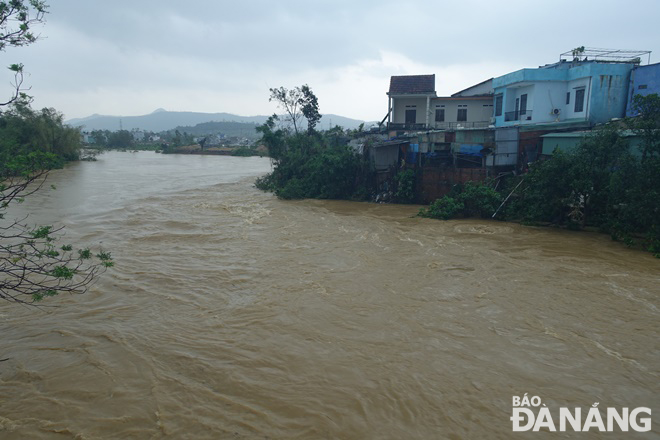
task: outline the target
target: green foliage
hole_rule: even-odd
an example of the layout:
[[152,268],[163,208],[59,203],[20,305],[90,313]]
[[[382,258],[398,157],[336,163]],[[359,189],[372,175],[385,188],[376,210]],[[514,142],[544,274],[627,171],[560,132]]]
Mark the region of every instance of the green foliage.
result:
[[79,130],[63,124],[63,115],[53,109],[43,109],[37,112],[26,106],[14,104],[7,110],[0,114],[0,164],[1,172],[5,172],[12,167],[29,171],[35,169],[35,164],[29,164],[30,161],[48,161],[48,164],[44,163],[38,164],[46,168],[60,167],[66,161],[78,160],[81,146]]
[[338,146],[329,146],[325,144],[322,137],[299,134],[278,139],[278,147],[281,140],[281,150],[276,153],[278,158],[272,173],[257,181],[258,188],[275,192],[278,197],[285,199],[317,198],[328,199],[352,199],[365,183],[364,174],[368,167],[363,158],[354,153],[350,148],[344,145]]
[[660,96],[657,94],[650,94],[646,96],[638,95],[633,96],[633,103],[632,108],[634,113],[639,116],[627,120],[627,125],[637,134],[642,137],[643,141],[642,158],[653,157],[660,155],[660,136],[658,136],[657,131],[660,127]]
[[394,195],[395,199],[398,203],[413,203],[416,198],[415,184],[416,180],[415,172],[411,169],[407,169],[396,174],[394,179],[396,186],[396,190]]
[[113,132],[108,132],[106,136],[106,146],[109,148],[133,148],[135,142],[133,136],[131,132],[127,130],[120,130]]
[[[82,250],[79,254],[80,258],[75,258],[72,245],[55,246],[58,240],[54,226],[30,227],[21,221],[6,219],[5,212],[12,202],[18,203],[42,187],[49,170],[60,165],[66,160],[78,160],[80,147],[80,130],[63,125],[63,115],[53,109],[46,108],[38,112],[29,107],[29,97],[22,92],[23,64],[11,64],[10,69],[15,75],[14,94],[8,102],[0,103],[0,107],[8,106],[0,114],[0,299],[24,304],[37,302],[64,292],[73,293],[83,293],[101,270],[112,264],[110,254],[101,252],[98,256],[100,263],[89,262],[89,250]],[[33,43],[37,38],[31,31],[31,26],[42,21],[47,8],[45,2],[38,0],[10,0],[0,2],[0,52],[8,46],[22,46]]]
[[588,224],[602,226],[612,218],[616,195],[620,191],[627,191],[624,181],[633,175],[625,175],[624,170],[631,170],[637,168],[636,161],[630,153],[628,145],[615,128],[607,127],[595,132],[592,136],[585,137],[575,150],[569,152],[555,151],[551,159],[533,164],[522,185],[503,212],[504,217],[521,219],[528,222],[550,222],[579,228]]
[[[533,164],[529,172],[523,178],[523,182],[502,211],[502,218],[523,221],[527,223],[553,223],[575,229],[592,226],[631,246],[640,245],[660,257],[660,159],[660,100],[656,94],[645,97],[635,96],[635,105],[640,115],[626,121],[626,125],[642,138],[642,157],[631,154],[627,141],[616,127],[605,127],[586,137],[575,150],[569,152],[555,151],[550,159]],[[521,181],[519,177],[511,180],[503,192],[507,193]]]
[[10,0],[6,1],[0,1],[0,51],[5,50],[7,46],[13,46],[15,47],[28,45],[35,42],[38,37],[30,30],[34,25],[42,23],[44,16],[47,12],[48,7],[44,1],[36,0]]
[[463,208],[462,213],[464,217],[475,217],[490,218],[502,201],[502,195],[495,191],[489,183],[467,182],[463,187],[461,192],[457,197],[457,201],[463,204]]
[[100,251],[96,256],[102,263],[102,264],[105,268],[110,267],[114,266],[114,262],[112,260],[111,253],[109,252]]
[[[10,0],[8,1],[0,1],[0,53],[8,47],[17,47],[29,45],[37,41],[38,37],[32,31],[33,26],[44,23],[44,17],[47,12],[48,7],[43,0]],[[1,107],[15,102],[26,106],[31,101],[31,97],[25,93],[22,86],[24,78],[23,63],[12,63],[8,69],[14,73],[13,91],[11,97],[5,102],[0,103]]]
[[[338,142],[339,131],[335,130],[332,134],[315,132],[315,126],[320,118],[317,100],[308,85],[289,90],[283,88],[271,89],[271,101],[276,101],[287,113],[287,122],[293,123],[294,133],[290,132],[286,127],[281,127],[279,116],[273,115],[262,125],[257,127],[257,132],[261,134],[261,142],[267,147],[274,164],[273,172],[257,180],[256,185],[260,189],[273,192],[279,197],[285,199],[317,198],[328,199],[352,199],[366,196],[368,183],[371,176],[370,164],[365,158],[357,154],[344,143]],[[301,110],[308,120],[308,130],[301,134],[297,128]]]
[[299,134],[299,128],[301,120],[304,116],[307,120],[308,124],[307,134],[311,134],[315,131],[315,127],[321,118],[317,98],[308,85],[304,85],[291,89],[287,89],[283,87],[275,88],[271,88],[269,101],[274,101],[286,113],[286,122],[292,124],[295,134]]
[[452,218],[465,217],[475,217],[490,218],[502,201],[502,196],[490,186],[489,182],[485,183],[475,182],[467,182],[465,185],[458,187],[451,194],[438,199],[426,208],[420,209],[419,216],[447,220]]
[[444,196],[443,198],[437,199],[426,208],[421,208],[418,214],[419,216],[423,217],[447,220],[458,217],[462,211],[464,206],[454,198],[449,196]]
[[[50,225],[31,228],[19,221],[6,219],[0,212],[0,254],[4,256],[0,260],[0,299],[21,303],[36,302],[63,292],[74,293],[83,293],[99,272],[112,265],[112,259],[109,253],[101,251],[97,256],[98,262],[91,261],[91,251],[87,249],[79,250],[77,259],[70,244],[58,246],[57,229]],[[0,211],[5,210],[11,203],[31,194],[40,188],[48,170],[38,168],[40,161],[28,159],[40,156],[36,153],[31,153],[15,163],[25,165],[26,169],[12,168],[11,173],[2,175],[3,183],[0,187]]]
[[308,133],[310,134],[314,132],[316,126],[321,119],[321,115],[319,112],[318,100],[308,85],[303,85],[300,89],[302,96],[299,102],[303,116],[308,120]]
[[233,156],[244,157],[257,156],[262,155],[258,152],[257,152],[255,148],[251,147],[242,146],[233,150],[231,155]]
[[65,266],[56,266],[51,270],[50,275],[56,278],[65,279],[63,280],[68,280],[72,279],[76,271],[73,269],[69,267]]

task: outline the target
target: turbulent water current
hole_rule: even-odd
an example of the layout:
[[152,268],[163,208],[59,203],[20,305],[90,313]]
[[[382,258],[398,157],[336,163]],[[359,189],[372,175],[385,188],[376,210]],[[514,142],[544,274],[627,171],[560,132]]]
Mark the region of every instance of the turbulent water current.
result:
[[[271,170],[269,159],[114,152],[50,173],[49,186],[26,199],[14,215],[29,211],[31,223],[64,225],[66,242],[109,250],[116,263],[85,294],[47,299],[43,309],[0,303],[0,363],[0,439],[451,439],[660,438],[660,260],[599,235],[481,220],[438,221],[414,217],[419,207],[318,200],[282,201],[253,187],[255,178]],[[584,415],[597,401],[603,409],[649,407],[654,417],[652,431],[620,433],[591,432],[512,432],[512,397],[537,396],[555,414],[560,407],[583,408]]]

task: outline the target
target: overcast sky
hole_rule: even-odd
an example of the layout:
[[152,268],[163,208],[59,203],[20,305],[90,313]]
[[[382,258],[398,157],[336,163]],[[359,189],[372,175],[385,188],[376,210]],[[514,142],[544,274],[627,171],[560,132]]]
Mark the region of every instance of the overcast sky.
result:
[[[387,91],[391,75],[436,74],[436,89],[439,95],[448,95],[479,82],[526,67],[534,67],[559,60],[559,54],[579,46],[653,51],[650,63],[660,62],[660,33],[657,22],[660,12],[660,0],[537,1],[533,0],[388,1],[236,0],[51,0],[46,24],[38,29],[42,39],[30,47],[12,48],[1,54],[4,64],[23,62],[36,108],[53,107],[64,113],[67,119],[89,116],[94,113],[123,116],[148,114],[158,108],[174,111],[225,112],[247,116],[272,114],[277,108],[268,101],[270,87],[293,87],[307,83],[318,96],[321,113],[331,113],[367,121],[382,119],[387,111]],[[11,77],[6,74],[7,94]]]

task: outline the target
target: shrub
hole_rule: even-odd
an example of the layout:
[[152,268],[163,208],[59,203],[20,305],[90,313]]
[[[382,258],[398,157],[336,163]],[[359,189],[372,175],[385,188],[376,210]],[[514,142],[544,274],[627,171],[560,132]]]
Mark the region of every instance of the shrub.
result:
[[487,184],[475,182],[468,182],[454,193],[456,195],[448,195],[436,200],[426,209],[422,208],[419,213],[420,216],[447,220],[451,218],[462,217],[480,217],[487,218],[491,217],[503,199],[500,194]]
[[456,217],[463,211],[464,207],[463,203],[449,196],[445,196],[436,200],[426,208],[421,208],[418,215],[422,217],[432,218],[444,220],[448,220]]
[[416,200],[415,184],[416,176],[413,170],[408,169],[408,170],[403,171],[396,174],[395,179],[396,185],[395,200],[400,203],[412,203]]
[[501,195],[490,186],[486,184],[475,182],[467,182],[463,187],[462,191],[457,197],[457,201],[463,203],[462,215],[465,217],[478,217],[486,218],[491,217],[502,201]]

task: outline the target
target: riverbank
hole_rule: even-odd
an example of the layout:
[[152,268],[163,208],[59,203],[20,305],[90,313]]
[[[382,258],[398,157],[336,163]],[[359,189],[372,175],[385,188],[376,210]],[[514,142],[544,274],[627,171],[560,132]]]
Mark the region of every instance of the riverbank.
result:
[[190,145],[186,146],[162,148],[161,152],[167,154],[184,154],[207,155],[239,156],[247,157],[252,156],[258,156],[262,157],[268,155],[267,150],[263,147],[234,146],[218,147],[213,147],[203,148],[199,145]]

